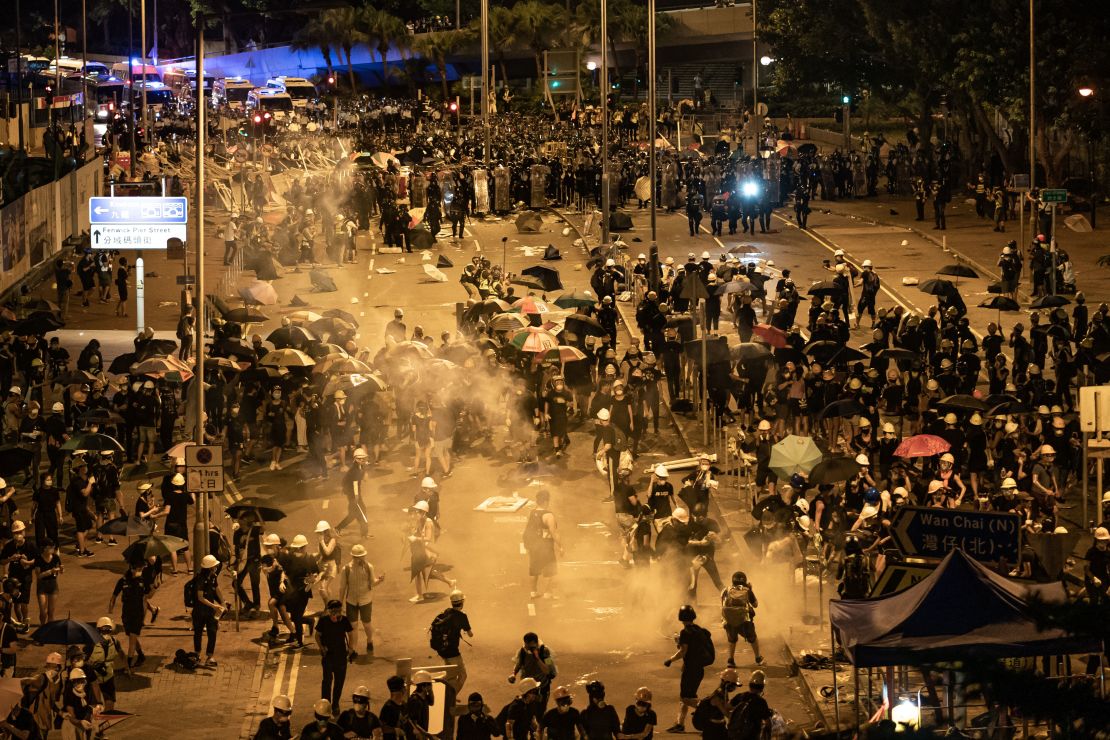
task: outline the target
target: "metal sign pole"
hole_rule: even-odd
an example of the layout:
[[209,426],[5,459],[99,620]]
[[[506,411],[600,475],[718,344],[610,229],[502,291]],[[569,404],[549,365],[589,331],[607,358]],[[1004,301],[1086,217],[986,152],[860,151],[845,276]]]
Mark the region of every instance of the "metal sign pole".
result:
[[1056,282],[1057,253],[1056,246],[1056,223],[1057,203],[1051,205],[1052,210],[1051,217],[1051,236],[1049,245],[1049,249],[1051,258],[1051,266],[1049,278],[1050,284],[1050,294],[1055,296],[1057,287]]
[[600,225],[601,229],[601,245],[606,248],[610,241],[609,218],[610,201],[609,182],[609,119],[608,96],[610,89],[608,71],[608,50],[607,46],[608,34],[607,11],[607,0],[600,0],[601,25],[600,33],[601,60],[599,102],[602,120],[601,132],[602,138],[601,155],[602,159],[601,168],[601,200],[602,220]]
[[708,401],[707,378],[707,345],[708,341],[707,318],[707,300],[703,299],[701,302],[702,306],[702,336],[701,359],[701,391],[702,407],[703,429],[703,445],[708,444]]
[[[194,444],[204,444],[204,337],[205,315],[204,260],[204,188],[206,131],[204,85],[204,30],[205,15],[201,13],[196,16],[196,39],[197,47],[196,66],[197,88],[196,121],[196,193],[195,198],[196,230],[196,266],[194,303],[195,309],[194,337],[195,351],[195,394],[196,414],[194,436]],[[195,568],[199,570],[201,561],[208,549],[208,493],[203,491],[196,501],[193,551]]]
[[136,329],[137,333],[141,333],[145,327],[145,292],[144,261],[142,257],[136,259],[135,268],[135,287],[136,309]]
[[648,74],[649,80],[648,123],[650,199],[649,203],[651,236],[649,256],[648,290],[657,290],[660,282],[660,271],[657,239],[656,183],[657,173],[657,160],[655,143],[657,138],[656,123],[657,118],[656,97],[657,93],[655,0],[648,0]]

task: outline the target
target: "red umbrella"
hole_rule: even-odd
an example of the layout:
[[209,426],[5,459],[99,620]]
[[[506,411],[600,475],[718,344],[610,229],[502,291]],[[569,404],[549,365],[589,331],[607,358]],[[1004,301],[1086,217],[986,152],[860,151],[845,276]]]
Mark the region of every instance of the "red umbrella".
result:
[[788,346],[787,338],[785,332],[771,325],[762,323],[756,324],[753,328],[753,334],[761,338],[769,345],[775,348],[784,348]]
[[938,436],[927,434],[919,434],[903,440],[895,451],[895,456],[908,458],[919,457],[931,457],[949,451],[951,445],[946,441]]

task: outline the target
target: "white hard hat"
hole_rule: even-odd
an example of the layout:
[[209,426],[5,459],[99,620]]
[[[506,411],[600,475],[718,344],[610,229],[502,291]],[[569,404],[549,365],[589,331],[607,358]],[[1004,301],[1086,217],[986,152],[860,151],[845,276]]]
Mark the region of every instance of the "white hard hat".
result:
[[708,251],[703,251],[701,255],[702,260],[703,259],[710,259],[711,255]]
[[672,518],[682,523],[687,523],[689,520],[689,514],[687,510],[681,507],[673,509]]
[[308,541],[306,537],[302,534],[297,534],[288,545],[292,548],[302,548],[308,546]]
[[362,558],[367,556],[367,552],[364,546],[360,544],[355,544],[352,548],[350,553],[352,557],[357,558]]
[[346,399],[346,393],[342,390],[337,390],[334,395],[335,400],[342,400]]
[[771,429],[771,425],[769,421],[764,419],[759,422],[758,427],[758,431],[768,431]]
[[896,433],[894,425],[889,422],[885,422],[882,427],[882,432],[885,433],[892,434]]
[[326,717],[330,718],[332,714],[332,705],[330,700],[324,698],[320,698],[315,701],[313,705],[313,711],[315,715],[322,717]]
[[185,483],[185,479],[183,475],[177,472],[171,479],[171,484],[175,486],[183,486]]
[[219,565],[219,561],[214,555],[208,554],[203,557],[201,563],[201,568],[214,568]]
[[1110,540],[1110,531],[1105,527],[1099,527],[1095,529],[1093,536],[1095,540],[1101,541],[1105,541]]
[[421,512],[427,513],[430,511],[429,504],[425,501],[421,500],[416,502],[412,507],[412,510],[423,511]]
[[643,253],[639,253],[637,259],[639,260],[643,260],[647,259],[646,255]]
[[326,532],[332,528],[329,522],[325,520],[319,520],[315,528],[315,533],[322,533]]
[[610,418],[610,413],[608,409],[602,408],[597,413],[597,419],[604,421],[608,421]]
[[843,249],[836,249],[834,252],[834,257],[838,257],[843,256],[845,254]]
[[52,412],[59,413],[64,412],[64,404],[61,402],[55,402],[52,406]]
[[70,681],[81,680],[86,680],[86,675],[81,668],[73,668],[70,672],[68,677]]
[[355,448],[353,455],[354,459],[364,459],[368,458],[368,454],[365,449],[361,448]]
[[660,464],[655,467],[654,472],[655,475],[660,478],[665,478],[669,477],[669,472],[665,465]]
[[892,492],[892,497],[900,496],[904,498],[908,497],[908,492],[906,488],[901,486],[895,487]]
[[184,457],[175,457],[174,462],[175,467],[178,466],[186,466],[186,461]]
[[23,521],[18,520],[12,521],[11,530],[12,533],[17,533],[25,531],[26,527]]
[[434,479],[430,477],[424,477],[421,482],[421,488],[435,489],[439,487],[438,486]]
[[860,453],[855,459],[856,463],[862,466],[869,466],[869,460],[867,455]]
[[98,630],[106,627],[114,629],[114,623],[110,616],[103,616],[97,620],[96,625]]
[[872,261],[869,259],[865,259],[862,264],[863,267],[872,267]]
[[808,530],[811,525],[811,520],[809,516],[804,514],[798,518],[797,523],[800,529],[804,530]]
[[943,420],[945,424],[949,424],[953,425],[957,423],[958,419],[955,413],[949,412],[944,416]]
[[[412,684],[417,685],[425,683],[430,683],[439,678],[444,677],[445,673],[436,673],[434,674],[425,670],[417,670],[412,675],[410,680]],[[529,679],[524,679],[524,681],[531,680]]]
[[605,266],[608,267],[612,267],[616,265],[615,260],[611,258],[610,258],[606,260]]
[[455,589],[450,593],[450,599],[451,603],[462,603],[465,599],[465,594],[461,590]]
[[526,677],[517,683],[517,692],[518,696],[523,696],[529,692],[538,690],[540,688],[540,684],[534,679],[530,677]]
[[279,695],[273,698],[272,703],[273,708],[286,712],[292,712],[292,703],[289,697],[285,695]]
[[800,511],[804,514],[808,514],[810,508],[810,504],[808,500],[804,498],[800,498],[795,502],[794,506]]
[[929,483],[927,492],[930,494],[934,493],[940,489],[944,488],[944,484],[938,480],[934,480]]
[[1003,490],[1017,489],[1017,485],[1015,479],[1011,477],[1006,477],[1002,482],[1000,487]]

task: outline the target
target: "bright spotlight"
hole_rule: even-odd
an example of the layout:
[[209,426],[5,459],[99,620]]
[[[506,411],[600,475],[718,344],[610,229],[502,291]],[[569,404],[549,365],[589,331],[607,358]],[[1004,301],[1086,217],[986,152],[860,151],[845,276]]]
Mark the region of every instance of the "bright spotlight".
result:
[[596,70],[598,66],[595,61],[587,61],[586,66],[587,70],[592,72]]
[[775,59],[765,55],[760,58],[760,62],[762,66],[768,66],[773,63]]
[[757,197],[760,193],[760,186],[756,181],[750,180],[744,182],[741,187],[741,192],[744,197],[751,198]]

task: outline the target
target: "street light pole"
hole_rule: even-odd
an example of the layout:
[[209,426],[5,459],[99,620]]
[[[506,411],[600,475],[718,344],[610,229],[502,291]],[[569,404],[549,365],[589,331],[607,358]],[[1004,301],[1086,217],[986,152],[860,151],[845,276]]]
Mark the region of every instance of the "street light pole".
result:
[[752,126],[753,142],[753,157],[758,150],[758,134],[759,126],[756,121],[758,116],[758,82],[757,21],[757,0],[752,0],[752,19],[753,23],[752,32],[752,108],[750,122]]
[[[204,444],[204,358],[205,352],[204,335],[205,331],[204,244],[204,186],[206,134],[206,113],[204,93],[204,35],[205,15],[199,12],[196,17],[196,77],[197,81],[196,114],[196,189],[193,212],[196,220],[195,236],[196,240],[195,249],[196,258],[194,303],[195,309],[195,369],[194,373],[195,413],[194,445]],[[208,492],[202,492],[197,500],[195,510],[193,553],[195,569],[199,572],[201,561],[208,551]]]
[[128,72],[127,89],[129,128],[128,126],[130,145],[130,173],[133,179],[136,172],[136,139],[135,135],[136,117],[134,113],[134,94],[133,85],[134,79],[133,20],[133,0],[128,0],[128,52],[127,66]]
[[609,246],[609,212],[610,204],[609,181],[609,116],[608,101],[609,87],[607,42],[608,36],[607,11],[607,0],[600,0],[601,67],[600,74],[600,104],[602,120],[601,175],[601,246]]
[[141,99],[141,118],[143,123],[144,135],[147,141],[151,141],[148,117],[147,94],[147,82],[145,70],[147,62],[146,25],[146,0],[140,0],[141,32],[140,36],[141,50],[140,58],[142,59],[141,76],[143,83]]
[[489,0],[481,0],[480,10],[481,16],[481,50],[482,78],[481,91],[482,95],[481,102],[482,120],[484,140],[483,161],[486,167],[490,165],[491,149],[490,124],[489,119],[490,96],[491,92],[489,84]]
[[648,0],[648,66],[649,88],[648,115],[650,202],[650,219],[651,239],[649,255],[649,265],[648,286],[649,290],[656,290],[660,281],[656,221],[656,185],[657,169],[656,146],[656,122],[657,118],[656,105],[656,35],[655,0]]
[[1031,190],[1036,187],[1035,176],[1035,54],[1034,34],[1035,30],[1034,19],[1034,0],[1029,0],[1029,127],[1029,151],[1030,185]]

